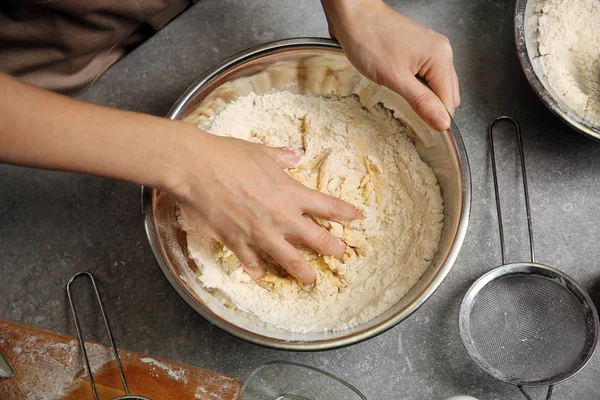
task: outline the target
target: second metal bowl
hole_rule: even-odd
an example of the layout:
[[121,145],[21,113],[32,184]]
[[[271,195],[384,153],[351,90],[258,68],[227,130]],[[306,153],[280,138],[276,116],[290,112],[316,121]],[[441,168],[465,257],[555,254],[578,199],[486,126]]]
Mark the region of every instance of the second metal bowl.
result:
[[521,65],[526,77],[534,91],[546,106],[548,108],[571,127],[583,134],[596,140],[600,140],[600,127],[594,126],[572,110],[552,88],[545,77],[538,47],[538,32],[539,6],[544,2],[541,0],[516,0],[514,23],[516,49]]

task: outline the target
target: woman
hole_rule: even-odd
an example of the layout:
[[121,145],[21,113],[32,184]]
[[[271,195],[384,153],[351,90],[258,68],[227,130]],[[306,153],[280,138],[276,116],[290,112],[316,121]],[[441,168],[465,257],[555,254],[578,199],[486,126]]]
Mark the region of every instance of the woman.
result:
[[[289,177],[283,170],[297,163],[302,153],[297,149],[272,148],[235,139],[214,136],[186,123],[84,103],[52,92],[73,93],[90,83],[128,50],[179,13],[188,5],[186,1],[155,0],[142,2],[103,0],[95,2],[41,1],[22,2],[28,6],[4,5],[0,14],[0,72],[0,122],[0,162],[40,168],[85,173],[151,186],[171,193],[201,228],[233,251],[253,279],[263,276],[265,268],[257,249],[267,252],[291,274],[306,285],[314,285],[315,273],[288,239],[300,241],[324,255],[343,256],[344,246],[332,234],[303,218],[302,214],[333,220],[361,219],[361,212],[343,201],[311,190]],[[353,65],[368,78],[397,92],[405,98],[417,113],[435,129],[446,130],[450,123],[448,112],[453,113],[460,100],[451,47],[446,38],[394,11],[381,0],[322,0],[331,36],[338,40]],[[417,75],[426,80],[431,90],[416,79]]]

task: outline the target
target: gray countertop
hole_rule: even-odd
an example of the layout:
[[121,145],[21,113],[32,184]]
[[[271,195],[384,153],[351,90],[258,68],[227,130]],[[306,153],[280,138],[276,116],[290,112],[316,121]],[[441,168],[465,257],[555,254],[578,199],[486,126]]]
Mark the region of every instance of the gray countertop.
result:
[[[372,399],[442,399],[451,395],[468,394],[483,399],[519,399],[518,389],[489,377],[470,359],[461,343],[456,322],[461,297],[475,279],[499,263],[499,248],[486,131],[490,119],[507,113],[521,122],[526,150],[538,261],[558,267],[579,281],[596,301],[600,301],[600,246],[595,245],[600,229],[600,209],[596,195],[600,186],[600,145],[572,131],[543,106],[528,85],[518,63],[513,44],[513,1],[473,0],[406,0],[389,2],[405,14],[447,35],[453,43],[458,74],[461,82],[462,104],[456,116],[470,159],[473,184],[472,210],[467,238],[452,271],[434,295],[411,317],[382,335],[348,348],[316,353],[299,353],[270,350],[243,342],[215,328],[192,311],[170,287],[154,260],[143,229],[138,186],[91,177],[0,166],[0,318],[57,331],[75,334],[64,291],[65,282],[75,271],[88,270],[97,276],[120,347],[231,374],[244,380],[254,368],[269,360],[291,360],[322,368],[348,380]],[[326,22],[317,0],[272,1],[201,0],[143,45],[117,64],[78,97],[100,104],[164,116],[174,101],[202,72],[225,57],[258,43],[295,36],[327,36]],[[514,208],[506,222],[509,238],[509,258],[513,261],[527,260],[526,227],[517,177],[515,147],[507,145],[501,155],[506,206]],[[556,388],[555,399],[600,399],[600,355],[596,354],[582,372]],[[89,337],[102,339],[100,321],[86,312]],[[541,399],[542,390],[531,391]]]

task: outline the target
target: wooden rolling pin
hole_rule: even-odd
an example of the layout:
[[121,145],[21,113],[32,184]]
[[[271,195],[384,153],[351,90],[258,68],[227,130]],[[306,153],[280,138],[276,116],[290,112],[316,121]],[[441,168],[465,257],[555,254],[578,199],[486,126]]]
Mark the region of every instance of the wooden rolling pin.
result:
[[[6,321],[0,321],[0,351],[14,371],[13,377],[8,379],[0,379],[0,400],[80,400],[93,399],[92,393],[77,339],[72,337]],[[119,353],[129,388],[131,394],[147,396],[154,400],[234,400],[242,385],[237,379],[218,373],[125,350],[120,349]],[[92,342],[85,342],[100,400],[108,400],[125,394],[111,349],[103,344]]]

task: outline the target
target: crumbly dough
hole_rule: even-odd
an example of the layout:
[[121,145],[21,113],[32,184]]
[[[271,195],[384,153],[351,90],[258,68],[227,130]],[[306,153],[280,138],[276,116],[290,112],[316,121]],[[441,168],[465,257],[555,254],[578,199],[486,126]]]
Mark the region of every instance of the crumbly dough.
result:
[[184,218],[179,221],[186,233],[189,253],[199,266],[201,273],[198,278],[202,285],[214,291],[236,309],[252,314],[269,326],[293,332],[311,332],[340,330],[366,322],[385,311],[402,298],[429,266],[438,246],[444,217],[442,199],[436,177],[428,165],[422,161],[406,132],[406,127],[381,105],[369,110],[363,108],[357,97],[312,96],[279,92],[263,95],[252,94],[238,99],[217,114],[205,120],[200,126],[216,135],[229,136],[277,147],[304,147],[305,153],[297,167],[286,171],[289,175],[311,188],[340,198],[354,205],[365,213],[366,219],[347,222],[315,221],[347,244],[347,250],[343,261],[320,255],[308,248],[297,246],[316,272],[316,285],[311,291],[291,277],[267,256],[268,270],[261,288],[243,270],[236,257],[219,243],[189,226]]
[[539,49],[545,74],[551,87],[565,102],[574,112],[595,126],[600,127],[600,0],[545,0],[540,5],[540,15],[538,25],[538,33]]

